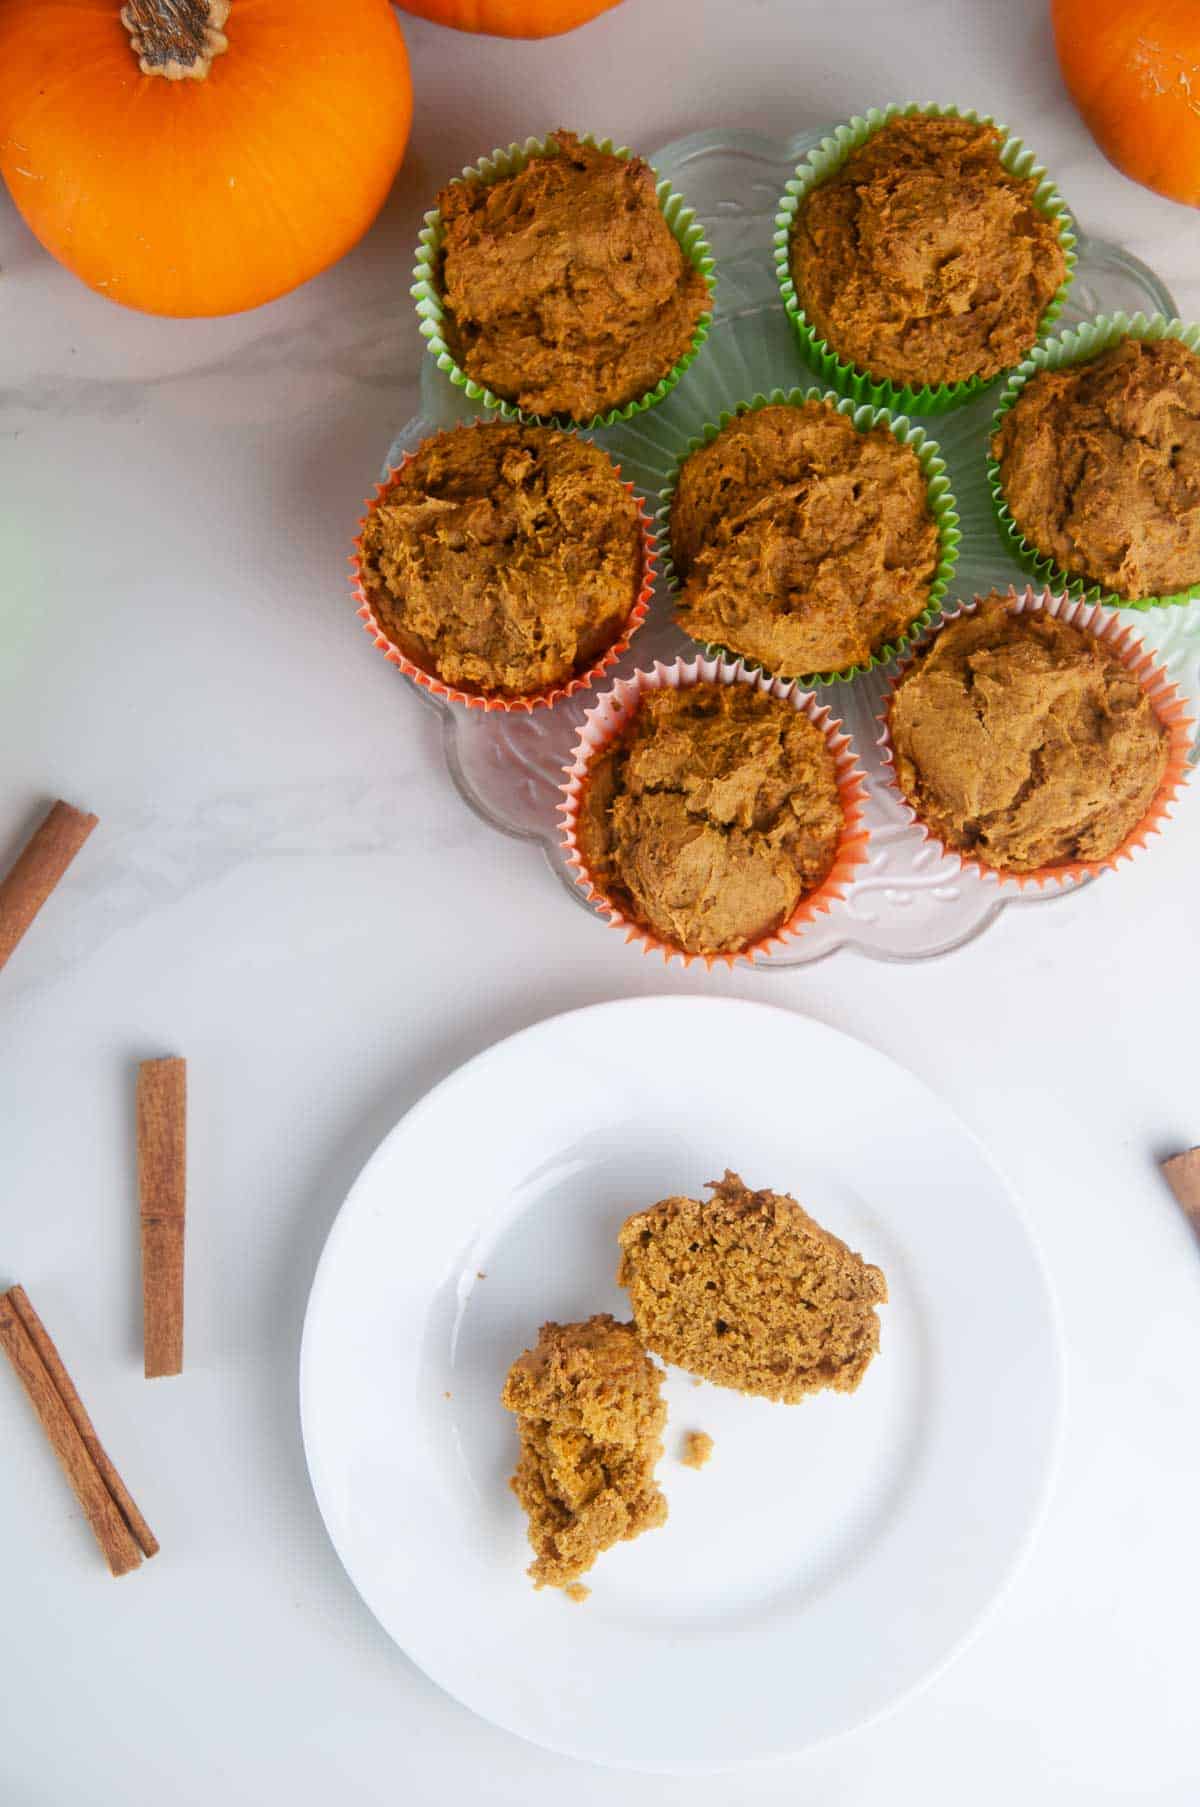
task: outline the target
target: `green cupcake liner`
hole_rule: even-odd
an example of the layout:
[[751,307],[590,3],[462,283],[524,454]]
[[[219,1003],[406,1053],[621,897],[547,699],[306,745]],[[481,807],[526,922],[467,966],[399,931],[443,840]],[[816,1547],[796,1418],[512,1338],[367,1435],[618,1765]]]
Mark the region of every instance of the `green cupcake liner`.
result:
[[[444,309],[436,278],[442,235],[440,214],[436,208],[426,213],[419,237],[411,293],[416,302],[420,330],[439,368],[472,399],[507,419],[534,425],[564,426],[592,430],[613,426],[657,404],[675,387],[708,336],[712,318],[711,308],[700,318],[689,350],[659,382],[641,397],[584,422],[567,416],[540,416],[521,409],[466,374],[456,362],[443,335]],[[693,209],[664,180],[657,183],[658,203],[669,228],[690,263],[703,275],[712,298],[715,262]],[[556,154],[556,148],[548,139],[531,138],[482,158],[455,180],[489,183],[520,173],[534,157]],[[607,154],[629,159],[634,152],[583,132],[579,140]]]
[[887,664],[940,617],[942,601],[956,566],[961,535],[955,502],[938,445],[919,426],[884,409],[847,398],[838,400],[817,385],[806,389],[774,390],[765,396],[758,393],[701,430],[676,461],[669,484],[660,492],[660,505],[655,517],[661,568],[673,595],[682,588],[673,563],[670,539],[670,510],[680,472],[688,457],[715,438],[734,418],[769,405],[801,406],[810,401],[822,401],[850,419],[857,431],[865,433],[879,424],[888,428],[899,442],[912,448],[926,477],[929,506],[939,532],[940,556],[927,602],[902,635],[886,644],[868,660],[839,670],[801,674],[771,672],[759,662],[722,643],[699,642],[707,656],[740,660],[745,668],[814,688],[848,681]]
[[809,191],[829,177],[890,118],[915,114],[960,118],[975,123],[996,125],[1005,136],[999,158],[1010,175],[1035,180],[1035,206],[1056,222],[1066,261],[1066,276],[1040,320],[1037,338],[1041,339],[1063,308],[1076,264],[1074,223],[1063,199],[1029,149],[990,116],[955,107],[915,103],[894,103],[851,118],[810,151],[786,186],[775,220],[775,267],[784,304],[804,355],[831,387],[849,399],[902,412],[939,413],[968,401],[1002,377],[975,377],[951,384],[903,386],[878,378],[840,359],[809,322],[797,294],[790,270],[790,238],[798,208]]
[[1044,369],[1056,370],[1088,362],[1128,336],[1149,341],[1173,338],[1200,354],[1200,325],[1188,325],[1179,320],[1138,312],[1131,316],[1119,312],[1084,323],[1037,347],[1010,377],[989,429],[987,461],[988,480],[996,516],[1003,534],[1019,562],[1050,590],[1104,605],[1145,611],[1152,608],[1183,605],[1200,599],[1200,581],[1178,592],[1141,599],[1126,598],[1098,583],[1065,570],[1031,544],[1021,532],[1004,499],[999,466],[991,451],[992,439],[1003,418],[1032,376]]

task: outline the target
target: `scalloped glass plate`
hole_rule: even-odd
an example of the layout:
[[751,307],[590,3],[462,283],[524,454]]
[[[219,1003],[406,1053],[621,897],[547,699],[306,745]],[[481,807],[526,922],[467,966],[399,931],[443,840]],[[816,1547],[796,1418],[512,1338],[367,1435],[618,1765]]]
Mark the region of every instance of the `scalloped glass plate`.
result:
[[[819,380],[802,359],[781,303],[772,264],[772,223],[779,195],[798,161],[829,129],[821,128],[780,143],[749,133],[706,131],[669,144],[650,160],[696,209],[717,260],[716,308],[710,341],[672,394],[653,410],[591,437],[607,448],[653,507],[680,450],[704,425],[752,394]],[[912,960],[943,954],[976,936],[1004,907],[1034,908],[1084,888],[1066,883],[1031,896],[1002,895],[995,881],[958,868],[923,841],[884,786],[875,745],[877,713],[888,673],[875,672],[822,693],[851,734],[869,785],[870,858],[840,904],[783,951],[754,962],[764,969],[808,964],[846,946],[874,958]],[[531,715],[492,714],[448,706],[411,685],[425,703],[441,712],[447,768],[466,803],[499,831],[540,844],[552,869],[579,907],[591,910],[560,855],[557,828],[558,786],[593,694],[586,692]],[[943,450],[964,535],[955,576],[944,604],[1028,579],[1006,552],[988,496],[984,451],[987,426],[996,404],[995,387],[966,408],[928,419],[927,429]],[[1103,311],[1176,312],[1168,291],[1148,268],[1120,248],[1079,233],[1077,273],[1057,331]],[[1200,701],[1200,607],[1176,607],[1126,614],[1190,700]],[[422,413],[398,434],[387,454],[386,470],[430,432],[475,416],[478,411],[427,358],[422,373]],[[638,666],[698,650],[670,621],[670,600],[660,584],[645,625],[600,688]]]

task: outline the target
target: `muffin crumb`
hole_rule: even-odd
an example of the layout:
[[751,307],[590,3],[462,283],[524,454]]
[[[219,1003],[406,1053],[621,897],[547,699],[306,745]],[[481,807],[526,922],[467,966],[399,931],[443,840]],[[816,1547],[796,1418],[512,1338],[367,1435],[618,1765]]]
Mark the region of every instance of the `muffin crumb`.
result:
[[528,1571],[537,1586],[567,1587],[591,1567],[597,1556],[617,1542],[633,1538],[665,1522],[668,1503],[656,1484],[655,1468],[661,1453],[667,1407],[661,1397],[662,1372],[647,1355],[631,1325],[601,1313],[583,1322],[543,1324],[536,1345],[511,1364],[501,1401],[516,1416],[521,1452],[510,1486],[528,1515],[528,1536],[536,1556]]
[[714,1441],[710,1434],[700,1431],[690,1431],[685,1434],[683,1452],[680,1459],[682,1465],[697,1470],[703,1468],[710,1460],[714,1447]]
[[583,1604],[590,1596],[592,1590],[586,1585],[578,1582],[574,1582],[566,1585],[562,1590],[568,1600],[577,1604]]

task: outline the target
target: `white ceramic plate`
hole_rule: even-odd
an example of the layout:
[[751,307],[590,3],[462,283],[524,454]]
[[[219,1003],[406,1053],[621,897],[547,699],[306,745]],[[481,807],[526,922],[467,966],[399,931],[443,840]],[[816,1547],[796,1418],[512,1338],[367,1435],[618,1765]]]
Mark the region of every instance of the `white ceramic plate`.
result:
[[[651,998],[603,1005],[549,1020],[486,1051],[438,1086],[395,1127],[365,1168],[335,1222],[313,1285],[300,1360],[303,1431],[313,1485],[336,1550],[363,1597],[398,1644],[445,1689],[492,1722],[554,1750],[617,1766],[687,1772],[790,1754],[873,1717],[938,1668],[975,1627],[1023,1552],[1046,1498],[1060,1408],[1061,1374],[1054,1308],[1039,1258],[1005,1188],[970,1135],[934,1094],[880,1054],[815,1023],[769,1006],[706,998]],[[751,1184],[788,1190],[888,1275],[880,1353],[855,1396],[822,1395],[793,1408],[745,1398],[669,1372],[667,1452],[659,1471],[670,1500],[669,1524],[600,1558],[584,1605],[529,1584],[523,1515],[506,1486],[517,1441],[498,1397],[507,1366],[544,1321],[626,1310],[614,1279],[617,1226],[626,1213],[676,1191],[696,1192],[729,1164]],[[679,1465],[682,1434],[695,1427],[715,1436],[715,1455],[702,1473]]]

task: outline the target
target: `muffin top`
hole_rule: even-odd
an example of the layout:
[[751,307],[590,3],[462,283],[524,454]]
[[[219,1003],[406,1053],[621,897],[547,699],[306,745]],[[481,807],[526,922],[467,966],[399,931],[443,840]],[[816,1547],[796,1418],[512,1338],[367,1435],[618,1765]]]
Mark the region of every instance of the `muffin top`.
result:
[[643,160],[604,153],[561,130],[550,137],[558,152],[534,157],[522,171],[489,184],[471,179],[450,184],[436,198],[444,234],[439,263],[447,343],[464,371],[528,412],[583,421],[639,398],[664,378],[690,347],[700,318],[711,306],[706,281],[685,256],[661,212],[653,172]]
[[1067,274],[1057,224],[1035,207],[1035,181],[1010,175],[999,159],[1004,137],[994,125],[920,114],[890,118],[829,177],[808,191],[797,211],[790,246],[791,272],[800,304],[815,329],[840,359],[894,384],[937,384],[992,377],[1019,361],[1036,339],[1042,315]]
[[804,896],[822,883],[833,865],[844,822],[834,760],[819,729],[790,704],[738,683],[650,690],[620,734],[591,759],[577,829],[578,846],[594,884],[625,916],[642,924],[665,943],[693,953],[736,952],[771,933],[788,920]]
[[1169,594],[1200,582],[1200,358],[1177,339],[1149,342],[1129,338],[1083,364],[1031,376],[1004,417],[991,443],[1006,503],[1024,539],[1065,571],[1098,583],[1132,601]]
[[588,669],[620,635],[642,584],[642,534],[637,505],[604,452],[572,434],[515,424],[485,423],[426,441],[370,512],[361,541],[362,584],[382,633],[413,662],[450,685],[479,695],[532,695]]
[[939,559],[939,533],[928,504],[927,482],[916,453],[881,425],[863,434],[830,403],[814,399],[802,406],[772,405],[739,415],[684,462],[672,500],[669,525],[673,560],[683,586],[675,618],[693,638],[721,645],[786,676],[833,670],[862,662],[908,627],[926,606]]
[[1019,872],[1071,862],[1104,860],[1119,848],[1146,814],[1165,773],[1166,732],[1136,676],[1095,635],[1040,611],[1013,614],[1002,596],[992,595],[978,610],[943,627],[898,683],[891,706],[890,729],[899,786],[922,821],[942,843],[996,868]]

